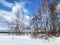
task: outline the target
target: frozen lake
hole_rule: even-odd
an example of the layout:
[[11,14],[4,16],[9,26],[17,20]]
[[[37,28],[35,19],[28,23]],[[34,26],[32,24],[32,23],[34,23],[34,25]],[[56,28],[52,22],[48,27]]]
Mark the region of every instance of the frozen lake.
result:
[[41,39],[36,39],[28,38],[30,37],[26,35],[20,36],[12,35],[14,36],[10,35],[0,35],[0,45],[60,45],[60,37],[56,38],[53,38],[49,40]]

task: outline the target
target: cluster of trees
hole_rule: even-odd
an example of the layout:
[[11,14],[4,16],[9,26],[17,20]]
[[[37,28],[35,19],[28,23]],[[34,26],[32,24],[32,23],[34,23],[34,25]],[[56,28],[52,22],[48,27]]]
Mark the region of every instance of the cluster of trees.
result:
[[50,36],[50,34],[53,35],[57,36],[56,35],[58,34],[59,36],[60,32],[60,21],[58,17],[59,14],[57,13],[56,8],[58,4],[58,2],[57,4],[58,0],[53,0],[52,4],[51,1],[49,4],[48,0],[44,0],[43,4],[42,2],[39,9],[38,14],[35,13],[32,18],[31,22],[31,26],[32,25],[34,29],[34,33],[37,33],[35,34],[39,33],[43,33]]
[[[53,0],[52,4],[51,2],[48,1],[48,0],[45,0],[42,3],[41,2],[37,13],[33,12],[33,16],[31,21],[31,23],[30,23],[31,25],[29,25],[30,27],[26,27],[26,28],[28,28],[26,29],[27,30],[27,29],[33,30],[33,32],[29,31],[36,36],[37,34],[44,34],[49,36],[54,35],[55,36],[60,34],[60,21],[58,17],[59,14],[57,13],[56,8],[58,4],[57,2],[58,2],[58,0]],[[16,27],[14,27],[14,31],[21,33],[21,28],[22,30],[25,30],[25,28],[23,29],[22,28],[25,27],[23,20],[24,20],[24,12],[23,9],[21,11],[22,14],[20,15],[20,11],[19,10],[16,13],[17,20],[16,20]],[[13,30],[12,28],[11,30]],[[22,16],[21,16],[22,15]],[[13,27],[12,27],[13,28]],[[32,28],[32,29],[31,29]],[[36,35],[35,34],[36,34]]]

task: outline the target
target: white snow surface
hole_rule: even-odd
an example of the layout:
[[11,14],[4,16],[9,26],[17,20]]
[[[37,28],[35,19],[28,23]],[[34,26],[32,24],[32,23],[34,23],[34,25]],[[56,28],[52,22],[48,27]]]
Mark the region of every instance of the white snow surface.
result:
[[17,35],[0,35],[0,45],[59,45],[60,43],[60,37],[55,37],[47,40],[43,39],[35,39],[29,37],[31,36],[24,35],[18,36],[20,35],[15,36]]

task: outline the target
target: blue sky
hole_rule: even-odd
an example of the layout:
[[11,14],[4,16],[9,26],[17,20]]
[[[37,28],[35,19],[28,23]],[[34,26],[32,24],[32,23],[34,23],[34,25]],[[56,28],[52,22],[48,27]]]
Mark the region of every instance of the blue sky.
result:
[[[42,1],[40,0],[3,0],[9,3],[15,4],[15,2],[22,2],[26,1],[25,9],[26,7],[31,13],[28,15],[32,15],[33,6],[35,10],[36,13],[38,11],[38,7],[40,2]],[[0,10],[12,11],[10,10],[13,10],[9,7],[7,7],[7,6],[0,3]],[[1,1],[0,0],[0,2],[1,2]]]
[[21,11],[21,9],[22,7],[25,13],[26,19],[25,21],[27,25],[27,23],[28,23],[30,19],[33,14],[33,8],[34,6],[34,11],[37,12],[38,11],[38,7],[41,1],[42,2],[41,0],[0,0],[0,15],[1,19],[0,20],[2,19],[5,19],[5,21],[4,20],[2,21],[6,22],[4,21],[11,22],[11,18],[12,16],[14,19],[12,21],[16,18],[15,14],[17,10],[18,7]]
[[[26,7],[30,12],[29,16],[30,15],[31,16],[33,12],[32,13],[33,9],[33,6],[35,10],[33,11],[37,12],[40,4],[43,0],[2,0],[4,1],[1,0],[0,2],[3,2],[3,1],[13,4],[15,4],[15,2],[25,2],[26,1],[25,9]],[[2,5],[4,4],[0,3],[0,10],[2,10],[11,11],[12,9],[11,8],[6,6],[7,5]],[[53,2],[51,0],[48,2]]]
[[[15,21],[16,17],[15,15],[17,13],[17,10],[20,10],[23,9],[24,12],[25,12],[25,20],[24,21],[25,21],[25,24],[29,24],[29,21],[30,21],[31,17],[33,16],[33,8],[34,8],[34,12],[38,12],[38,10],[40,6],[40,3],[42,3],[43,2],[43,0],[0,0],[0,24],[1,22],[9,22],[9,23],[13,21]],[[60,9],[60,4],[59,4],[59,6],[57,6],[58,8],[57,8],[59,11],[60,12],[59,8]],[[1,29],[1,27],[5,27],[0,25],[0,29]],[[11,20],[11,17],[14,18]],[[49,2],[53,2],[51,0]],[[60,3],[60,2],[59,2]],[[21,13],[21,12],[20,12]],[[5,24],[4,25],[5,25]]]
[[[33,11],[33,6],[35,10],[34,11],[37,12],[38,10],[39,3],[42,1],[38,0],[0,0],[0,19],[1,17],[0,21],[1,19],[0,23],[5,22],[11,22],[15,20],[16,18],[15,14],[17,11],[17,9],[21,10],[21,8],[24,10],[25,14],[25,24],[28,24],[30,19],[33,14],[32,10]],[[3,27],[7,24],[3,24],[3,25],[4,26],[0,25],[0,29],[4,28],[5,29],[7,27]],[[11,18],[11,17],[13,17],[12,21]]]
[[[4,5],[6,2],[11,4],[15,4],[15,2],[26,2],[25,7],[26,8],[30,11],[30,14],[29,15],[31,16],[33,12],[32,13],[33,9],[33,6],[35,10],[33,11],[37,12],[39,8],[40,3],[44,0],[0,0],[0,10],[12,11],[11,10],[13,9],[8,6],[10,5],[5,6],[7,5]],[[49,0],[49,2],[53,2],[50,0]],[[3,3],[2,4],[2,2],[3,2]],[[4,4],[4,2],[5,2],[5,3]]]

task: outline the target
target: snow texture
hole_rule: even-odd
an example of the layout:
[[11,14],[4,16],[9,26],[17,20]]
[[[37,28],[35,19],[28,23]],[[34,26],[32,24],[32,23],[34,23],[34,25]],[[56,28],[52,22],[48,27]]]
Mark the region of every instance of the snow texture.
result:
[[0,35],[0,45],[59,45],[60,43],[60,37],[56,38],[57,37],[49,39],[48,40],[42,39],[35,39],[29,38],[31,37],[26,35],[20,36],[16,35],[18,36],[14,35]]

